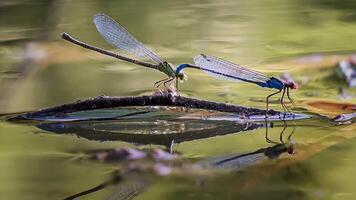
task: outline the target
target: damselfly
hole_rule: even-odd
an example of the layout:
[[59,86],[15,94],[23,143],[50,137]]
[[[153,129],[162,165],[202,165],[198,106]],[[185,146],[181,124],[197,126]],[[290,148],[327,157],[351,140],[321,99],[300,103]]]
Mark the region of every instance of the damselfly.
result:
[[202,70],[212,76],[218,78],[230,80],[247,82],[257,84],[258,86],[279,90],[267,96],[266,101],[266,117],[267,115],[269,102],[269,98],[283,91],[282,96],[280,102],[284,110],[288,111],[284,103],[285,93],[292,104],[294,104],[293,100],[290,98],[289,89],[297,89],[298,85],[293,81],[287,81],[274,77],[270,77],[263,74],[259,72],[246,68],[234,63],[227,61],[221,59],[216,57],[202,54],[201,54],[193,58],[196,66],[186,65],[181,65],[177,68],[176,73],[180,73],[185,68],[197,68]]
[[[173,69],[173,65],[163,60],[156,54],[140,42],[133,36],[121,25],[108,16],[104,14],[96,14],[93,19],[95,25],[98,31],[101,35],[107,42],[120,49],[130,54],[135,56],[153,61],[153,63],[150,63],[134,59],[113,53],[87,44],[79,41],[75,39],[66,33],[62,33],[62,37],[67,40],[73,43],[88,49],[96,51],[103,54],[117,58],[121,60],[129,62],[150,68],[158,70],[162,72],[169,77],[155,83],[154,86],[158,88],[163,84],[166,88],[168,83],[169,84],[174,80],[176,80],[176,87],[178,84],[178,80],[184,80],[186,75],[182,72],[176,73],[176,70]],[[190,64],[181,64],[184,66],[194,66]]]

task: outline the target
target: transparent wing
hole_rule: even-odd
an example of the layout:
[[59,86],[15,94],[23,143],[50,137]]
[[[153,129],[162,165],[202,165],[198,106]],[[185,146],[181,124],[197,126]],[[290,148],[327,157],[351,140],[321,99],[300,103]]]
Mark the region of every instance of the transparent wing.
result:
[[133,199],[138,196],[142,193],[151,185],[150,183],[143,179],[138,179],[134,177],[133,176],[133,180],[128,180],[123,183],[119,183],[117,189],[106,199],[109,200],[129,200]]
[[96,14],[93,19],[95,25],[98,31],[106,41],[120,49],[125,51],[138,57],[151,59],[153,61],[157,64],[162,63],[162,59],[146,47],[129,33],[125,28],[108,16],[104,14]]
[[255,165],[263,161],[267,157],[262,153],[258,153],[260,154],[254,154],[243,156],[236,156],[229,158],[224,158],[220,160],[218,160],[214,163],[213,167],[217,168],[228,169],[240,169],[251,166]]
[[246,81],[250,82],[259,83],[259,82],[264,83],[271,79],[270,78],[263,74],[259,72],[245,68],[239,65],[208,55],[200,54],[194,58],[194,63],[198,66],[204,71],[211,76],[221,79],[237,81]]

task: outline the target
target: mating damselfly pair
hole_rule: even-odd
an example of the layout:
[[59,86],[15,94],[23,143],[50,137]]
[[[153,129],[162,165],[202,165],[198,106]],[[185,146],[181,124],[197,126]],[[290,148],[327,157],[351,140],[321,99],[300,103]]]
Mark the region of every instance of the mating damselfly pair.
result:
[[110,52],[100,48],[92,46],[75,39],[66,33],[62,33],[63,38],[73,43],[88,49],[129,62],[146,67],[158,70],[167,75],[168,77],[155,83],[154,87],[158,88],[163,85],[166,88],[170,88],[173,81],[176,80],[176,88],[178,88],[178,82],[179,80],[183,81],[186,76],[183,72],[183,69],[190,68],[199,69],[216,78],[253,83],[259,86],[279,90],[267,96],[266,101],[266,114],[268,110],[269,98],[272,96],[282,92],[282,97],[280,98],[280,102],[285,112],[287,109],[284,103],[284,98],[287,94],[288,99],[294,104],[290,97],[289,90],[292,89],[297,89],[297,84],[293,81],[287,81],[274,77],[270,77],[259,72],[246,68],[234,63],[212,56],[201,54],[194,58],[194,64],[185,63],[178,65],[176,69],[173,68],[173,65],[162,59],[155,53],[149,49],[128,32],[124,27],[105,14],[96,14],[93,19],[95,25],[98,31],[107,42],[120,49],[130,54],[140,58],[152,60],[149,62],[138,60]]

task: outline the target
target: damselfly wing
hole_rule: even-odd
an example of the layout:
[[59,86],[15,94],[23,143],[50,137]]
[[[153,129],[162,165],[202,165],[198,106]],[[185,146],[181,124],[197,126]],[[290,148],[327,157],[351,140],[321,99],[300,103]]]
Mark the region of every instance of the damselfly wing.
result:
[[156,54],[140,42],[134,37],[121,25],[108,16],[104,14],[96,14],[93,19],[95,25],[98,31],[107,42],[122,50],[126,51],[126,52],[141,58],[147,58],[151,60],[157,64],[163,63],[163,60]]

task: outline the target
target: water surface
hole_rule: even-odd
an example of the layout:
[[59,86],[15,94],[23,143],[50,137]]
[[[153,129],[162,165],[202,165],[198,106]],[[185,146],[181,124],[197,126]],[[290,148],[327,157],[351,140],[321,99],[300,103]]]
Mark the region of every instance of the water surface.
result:
[[[60,33],[64,31],[86,42],[108,49],[114,49],[99,36],[92,22],[92,16],[100,11],[111,16],[123,25],[136,37],[165,59],[172,63],[191,62],[196,54],[207,53],[277,76],[287,71],[300,85],[300,89],[291,93],[298,105],[292,110],[297,113],[311,114],[313,118],[287,123],[286,137],[297,127],[291,139],[295,145],[295,154],[284,153],[277,159],[254,156],[251,165],[221,170],[185,173],[179,166],[171,176],[158,176],[148,172],[141,174],[149,184],[143,191],[138,193],[137,199],[259,199],[267,197],[274,199],[356,199],[354,187],[356,141],[355,126],[352,122],[344,124],[334,123],[329,119],[339,114],[355,112],[355,89],[351,89],[337,74],[334,66],[339,60],[347,58],[356,51],[356,4],[353,0],[341,1],[297,1],[293,0],[243,1],[228,0],[222,1],[143,1],[133,0],[111,1],[37,1],[0,1],[0,109],[3,114],[29,111],[100,95],[119,96],[151,94],[155,81],[165,78],[163,74],[96,54],[67,43],[60,38]],[[76,123],[75,130],[62,129],[58,134],[58,127],[69,127],[62,124],[49,125],[45,122],[25,123],[10,123],[4,120],[0,122],[1,182],[0,196],[9,199],[61,199],[94,187],[113,178],[115,171],[123,168],[121,164],[88,159],[85,155],[87,151],[115,148],[134,148],[143,150],[159,148],[166,150],[169,145],[160,143],[163,137],[151,133],[177,134],[184,127],[202,138],[190,137],[173,146],[173,150],[179,153],[183,163],[189,165],[249,153],[276,145],[265,142],[265,128],[247,129],[231,129],[233,122],[219,121],[199,122],[192,120],[187,122],[174,118],[181,114],[169,112],[157,119],[149,115],[137,118],[124,125],[116,121],[101,124],[89,122]],[[197,98],[263,108],[265,98],[271,91],[252,85],[216,80],[199,71],[187,70],[189,79],[181,85],[181,94]],[[82,199],[104,199],[116,192],[119,186],[113,185],[91,194]],[[284,126],[280,123],[268,130],[272,140],[277,141]],[[112,133],[118,130],[132,134],[131,140],[112,139]],[[103,135],[99,138],[89,132],[99,128]],[[277,98],[270,107],[281,111]],[[134,134],[149,135],[143,142]],[[145,120],[149,121],[148,125],[135,126]],[[210,130],[199,135],[195,133],[206,129]]]

